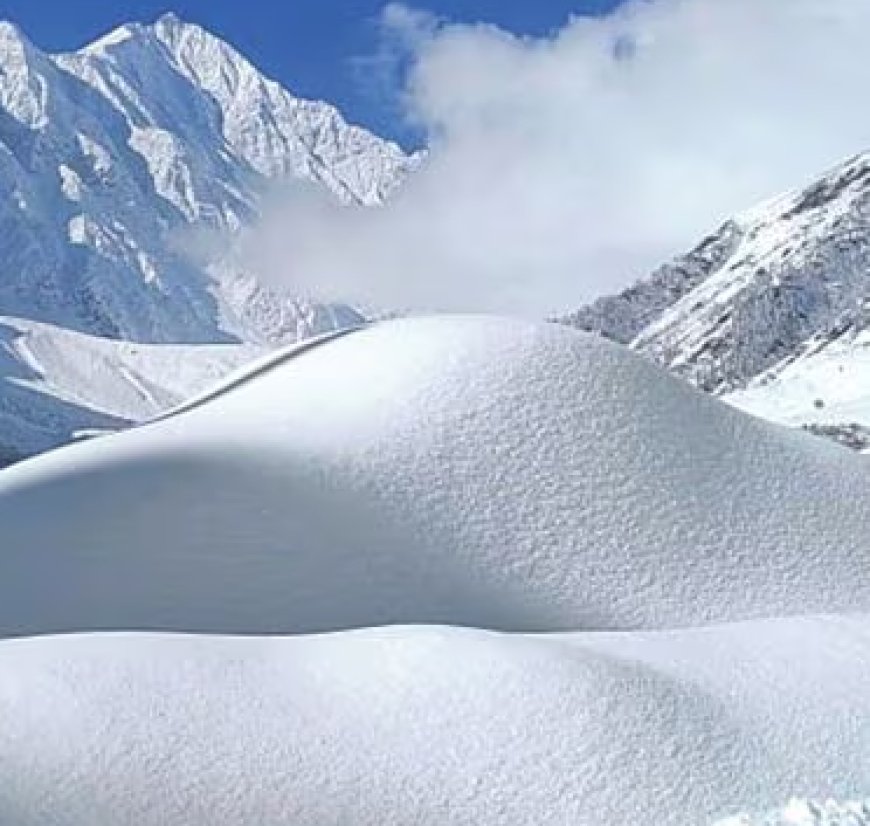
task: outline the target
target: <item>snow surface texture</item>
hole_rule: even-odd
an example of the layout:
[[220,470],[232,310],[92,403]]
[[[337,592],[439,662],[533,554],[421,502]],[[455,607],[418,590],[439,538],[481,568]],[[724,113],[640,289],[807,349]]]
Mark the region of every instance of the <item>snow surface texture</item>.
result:
[[833,801],[821,802],[793,800],[785,809],[758,817],[744,815],[720,821],[716,826],[867,826],[870,822],[870,803],[855,803],[839,804]]
[[7,634],[123,628],[237,632],[318,631],[392,623],[433,622],[530,631],[677,626],[812,611],[869,609],[870,481],[864,459],[832,445],[748,417],[690,388],[617,345],[563,327],[489,318],[450,317],[384,322],[273,360],[270,367],[201,405],[149,425],[40,456],[0,473],[0,522],[4,527],[4,551],[0,558],[0,631]]
[[527,637],[448,628],[388,628],[295,638],[224,638],[117,634],[8,640],[0,644],[0,822],[22,826],[62,823],[66,826],[267,823],[279,826],[418,824],[484,826],[607,826],[619,824],[704,825],[745,809],[765,811],[796,794],[850,798],[866,787],[870,773],[870,617],[796,618],[684,631]]
[[[792,797],[859,800],[870,786],[870,613],[867,570],[870,479],[864,459],[834,445],[763,422],[699,393],[621,346],[560,326],[487,318],[449,317],[385,322],[271,355],[204,396],[151,424],[53,451],[0,472],[0,631],[4,635],[127,629],[153,633],[77,633],[0,641],[0,823],[20,826],[115,824],[418,824],[496,826],[714,823],[743,811],[768,812]],[[414,622],[487,626],[513,634],[454,627],[381,627],[293,637],[187,636],[153,631],[295,632]]]
[[870,317],[870,278],[870,155],[861,155],[834,169],[806,189],[776,198],[730,220],[686,256],[678,258],[617,296],[603,298],[567,318],[567,322],[584,329],[599,331],[645,354],[702,389],[718,394],[736,393],[727,399],[750,411],[791,425],[819,425],[832,428],[870,427],[870,411],[857,383],[847,390],[849,380],[864,381]]
[[0,464],[53,448],[89,431],[119,429],[155,416],[215,383],[229,371],[255,358],[262,350],[254,345],[147,345],[103,339],[36,322],[0,317]]
[[267,189],[292,181],[324,188],[346,202],[379,204],[419,161],[395,145],[349,124],[329,104],[300,100],[264,76],[230,46],[200,28],[168,14],[151,26],[127,25],[74,54],[44,55],[9,23],[0,23],[0,188],[6,195],[0,204],[0,314],[52,323],[86,333],[144,342],[191,343],[289,341],[342,324],[348,308],[317,305],[261,285],[255,273],[240,270],[201,249],[196,259],[182,252],[206,232],[229,237],[256,215]]

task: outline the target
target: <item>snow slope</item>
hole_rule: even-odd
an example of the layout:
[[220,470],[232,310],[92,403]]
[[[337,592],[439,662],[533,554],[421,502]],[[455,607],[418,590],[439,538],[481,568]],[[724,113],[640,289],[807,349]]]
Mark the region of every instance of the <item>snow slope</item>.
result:
[[0,464],[64,444],[83,431],[117,429],[149,419],[211,385],[234,368],[253,360],[262,350],[254,345],[149,345],[98,338],[42,323],[0,316]]
[[[598,331],[627,344],[701,388],[727,397],[738,406],[784,423],[844,430],[852,425],[870,429],[870,413],[859,386],[864,383],[870,297],[870,156],[864,153],[831,170],[807,188],[781,196],[733,218],[686,256],[681,256],[617,296],[605,297],[565,319],[576,327]],[[823,410],[816,407],[817,398],[826,403]]]
[[517,630],[563,630],[676,626],[814,611],[870,610],[870,586],[865,575],[870,554],[870,480],[864,460],[841,448],[761,422],[706,397],[617,345],[561,327],[477,316],[387,321],[273,360],[270,368],[206,403],[143,427],[47,454],[0,472],[0,521],[5,533],[0,565],[0,631],[6,634],[122,628],[241,632],[328,630],[390,623],[435,622]]
[[384,628],[329,635],[258,639],[117,634],[10,640],[0,644],[0,822],[21,826],[182,823],[203,826],[267,823],[279,826],[418,824],[445,826],[608,826],[618,824],[703,826],[745,809],[766,811],[795,795],[855,797],[870,783],[870,619],[866,617],[793,618],[686,631],[527,637],[448,628]]
[[226,248],[235,233],[259,213],[265,195],[281,186],[314,186],[350,203],[379,204],[421,160],[347,122],[329,104],[301,100],[261,74],[232,47],[197,26],[167,14],[151,26],[128,24],[75,53],[45,55],[10,23],[0,23],[0,192],[0,314],[51,323],[86,333],[142,342],[209,343],[232,341],[284,342],[339,326],[350,312],[346,307],[320,305],[280,288],[264,286],[250,268],[225,259]]
[[[485,317],[445,317],[388,321],[272,353],[199,398],[146,425],[44,454],[0,472],[0,821],[17,826],[265,823],[292,826],[399,823],[489,826],[734,823],[734,813],[772,811],[791,798],[863,800],[870,785],[870,590],[867,583],[870,477],[865,460],[842,448],[743,414],[692,388],[622,347],[564,327]],[[251,637],[249,633],[338,630],[334,633]],[[796,823],[838,823],[807,811]],[[441,627],[367,627],[390,623],[438,623]],[[222,631],[224,636],[153,632]]]
[[741,388],[760,374],[867,325],[866,305],[870,298],[870,252],[870,153],[855,157],[830,171],[807,188],[777,197],[732,219],[687,255],[676,259],[619,296],[604,298],[566,319],[580,328],[598,330],[643,352],[699,387],[716,393]]
[[870,330],[852,330],[851,334],[838,337],[753,380],[746,388],[723,396],[724,400],[743,410],[789,426],[802,426],[820,434],[835,437],[857,449],[866,449],[870,444]]

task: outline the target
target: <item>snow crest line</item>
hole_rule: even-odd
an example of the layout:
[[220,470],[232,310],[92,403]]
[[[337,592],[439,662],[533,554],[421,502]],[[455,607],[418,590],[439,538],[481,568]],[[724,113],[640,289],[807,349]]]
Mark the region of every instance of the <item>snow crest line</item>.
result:
[[369,325],[359,325],[352,327],[334,330],[272,353],[232,374],[217,386],[208,391],[141,423],[142,426],[166,420],[198,408],[268,373],[277,367],[317,347],[364,328]]

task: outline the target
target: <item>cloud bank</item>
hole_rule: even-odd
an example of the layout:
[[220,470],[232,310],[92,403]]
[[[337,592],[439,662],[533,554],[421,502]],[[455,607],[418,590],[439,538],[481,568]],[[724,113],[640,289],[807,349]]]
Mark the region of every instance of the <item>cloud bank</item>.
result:
[[383,12],[384,60],[408,67],[399,90],[406,117],[429,135],[430,153],[426,164],[385,207],[373,209],[339,207],[310,192],[298,193],[266,219],[249,242],[266,277],[309,295],[381,307],[428,310],[485,310],[540,316],[569,310],[599,294],[619,289],[696,241],[726,217],[784,189],[798,187],[833,163],[870,146],[870,61],[866,57],[870,4],[863,0],[637,0],[602,18],[576,17],[547,39],[519,37],[489,25],[458,25],[395,3]]

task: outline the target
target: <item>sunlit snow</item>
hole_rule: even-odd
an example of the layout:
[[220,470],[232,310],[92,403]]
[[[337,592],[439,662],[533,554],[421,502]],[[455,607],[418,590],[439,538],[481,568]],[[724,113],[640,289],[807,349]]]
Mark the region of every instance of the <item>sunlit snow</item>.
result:
[[[834,445],[754,419],[700,393],[617,345],[558,326],[482,317],[448,317],[385,322],[272,356],[192,404],[151,424],[51,452],[0,472],[0,629],[4,635],[67,632],[0,642],[0,822],[26,826],[113,824],[229,824],[418,823],[494,825],[709,824],[746,812],[772,812],[792,798],[861,800],[870,784],[870,590],[866,583],[870,489],[866,459]],[[252,637],[240,633],[334,632]],[[225,636],[168,634],[217,630]]]

